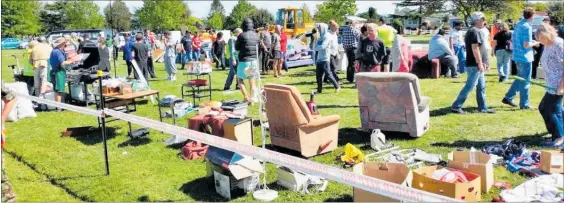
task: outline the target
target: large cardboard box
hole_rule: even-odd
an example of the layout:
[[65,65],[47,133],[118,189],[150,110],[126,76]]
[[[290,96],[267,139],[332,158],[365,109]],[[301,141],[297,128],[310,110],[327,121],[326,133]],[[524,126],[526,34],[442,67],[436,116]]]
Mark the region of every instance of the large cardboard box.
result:
[[543,150],[545,151],[541,151],[540,164],[540,170],[547,173],[564,173],[564,153],[560,151],[548,150]]
[[[370,162],[366,163],[362,163],[356,164],[353,168],[353,172],[358,174],[362,174],[379,179],[394,183],[399,184],[410,187],[413,177],[412,172],[405,164],[401,163],[381,163]],[[376,194],[357,188],[353,188],[353,200],[356,202],[400,202],[399,200]]]
[[226,198],[230,199],[238,194],[252,192],[256,187],[258,183],[259,174],[264,173],[264,169],[260,162],[249,157],[245,157],[239,154],[216,147],[210,146],[206,154],[205,159],[207,162],[207,174],[214,177],[214,183],[217,193]]
[[488,192],[491,188],[494,182],[493,161],[489,155],[481,152],[460,151],[456,151],[452,153],[452,158],[449,156],[448,167],[477,174],[481,177],[481,192]]
[[[456,199],[474,202],[480,201],[481,197],[480,176],[476,174],[464,171],[460,171],[466,176],[469,182],[465,183],[451,183],[445,182],[438,180],[432,178],[434,171],[444,168],[440,166],[428,166],[413,170],[413,177],[412,186],[413,188],[449,197]],[[450,168],[445,168],[451,170],[457,170]]]
[[232,140],[237,141],[240,143],[249,145],[253,146],[253,139],[252,120],[249,118],[245,118],[243,119],[228,119],[224,121],[223,126],[224,134],[224,138],[226,138]]

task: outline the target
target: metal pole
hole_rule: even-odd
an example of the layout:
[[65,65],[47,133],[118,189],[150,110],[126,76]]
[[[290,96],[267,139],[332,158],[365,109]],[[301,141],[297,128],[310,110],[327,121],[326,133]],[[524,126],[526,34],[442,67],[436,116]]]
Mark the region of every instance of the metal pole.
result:
[[[109,176],[110,175],[109,166],[108,154],[107,145],[106,130],[105,115],[102,115],[101,119],[101,131],[103,140],[104,150],[104,154],[106,171],[106,175]],[[102,80],[103,72],[100,70],[98,70],[97,73],[99,84],[100,106],[99,104],[101,110],[105,109],[105,99],[103,95]]]

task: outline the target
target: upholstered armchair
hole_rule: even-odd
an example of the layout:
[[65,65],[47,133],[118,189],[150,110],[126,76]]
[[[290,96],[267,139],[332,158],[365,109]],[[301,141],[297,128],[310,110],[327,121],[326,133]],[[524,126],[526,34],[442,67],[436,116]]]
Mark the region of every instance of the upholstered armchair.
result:
[[390,72],[392,73],[359,73],[355,75],[359,94],[359,102],[361,122],[362,128],[367,130],[378,129],[385,131],[407,132],[413,137],[421,137],[430,127],[429,106],[431,102],[431,98],[423,96],[419,87],[419,79],[414,74],[408,73]]
[[269,84],[264,87],[266,96],[265,107],[269,125],[272,145],[301,152],[304,157],[310,157],[331,151],[337,147],[338,141],[338,129],[340,116],[336,115],[327,116],[323,117],[319,116],[313,116],[310,112],[296,87],[287,85]]

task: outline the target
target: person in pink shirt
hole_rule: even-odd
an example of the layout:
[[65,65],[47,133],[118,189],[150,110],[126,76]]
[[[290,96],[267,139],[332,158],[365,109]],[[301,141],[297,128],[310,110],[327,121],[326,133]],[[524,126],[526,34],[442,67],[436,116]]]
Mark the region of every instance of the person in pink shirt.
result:
[[282,66],[286,72],[288,72],[288,68],[285,62],[287,49],[287,44],[288,38],[284,30],[284,28],[283,27],[280,36],[281,40],[280,42],[281,46],[282,58],[280,59],[279,66]]
[[192,48],[193,58],[195,61],[199,61],[200,60],[201,50],[202,41],[201,37],[201,33],[196,32],[192,40]]

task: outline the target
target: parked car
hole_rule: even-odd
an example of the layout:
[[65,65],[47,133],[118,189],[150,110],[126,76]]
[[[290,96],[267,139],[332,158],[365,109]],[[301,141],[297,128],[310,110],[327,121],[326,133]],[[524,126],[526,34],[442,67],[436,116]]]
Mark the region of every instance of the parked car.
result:
[[24,40],[18,45],[18,49],[27,49],[27,48],[29,44],[30,40]]
[[79,36],[81,36],[85,34],[89,34],[91,40],[96,41],[99,37],[104,35],[104,31],[101,29],[88,29],[86,30],[63,30],[50,32],[46,37],[49,42],[53,42],[54,41],[58,38],[68,34],[69,35],[73,34],[71,33],[75,33]]
[[14,49],[18,48],[18,47],[21,42],[22,41],[16,38],[3,38],[1,42],[1,49]]

